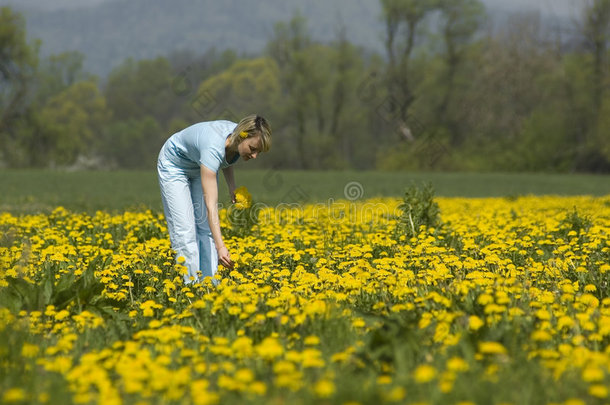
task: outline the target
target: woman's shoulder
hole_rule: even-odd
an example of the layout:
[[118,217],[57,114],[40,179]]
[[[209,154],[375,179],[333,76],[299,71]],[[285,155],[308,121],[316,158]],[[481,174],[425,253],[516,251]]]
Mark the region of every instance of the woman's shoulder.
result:
[[237,124],[231,121],[227,120],[215,120],[213,121],[204,121],[196,123],[185,129],[188,130],[196,130],[202,132],[209,132],[207,131],[218,132],[224,135],[228,129],[230,133],[234,129]]
[[230,128],[231,130],[237,126],[237,124],[236,123],[229,120],[218,120],[214,121],[209,122],[211,126],[213,126],[217,128],[223,128],[223,132],[225,128]]

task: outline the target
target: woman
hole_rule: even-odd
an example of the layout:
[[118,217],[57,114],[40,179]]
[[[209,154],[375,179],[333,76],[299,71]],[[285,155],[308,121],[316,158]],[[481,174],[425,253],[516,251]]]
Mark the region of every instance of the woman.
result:
[[267,152],[271,144],[271,130],[267,120],[257,115],[251,115],[242,119],[238,124],[223,120],[197,123],[171,136],[165,143],[160,152],[157,166],[163,205],[172,247],[177,252],[177,258],[183,257],[188,271],[184,277],[185,283],[199,282],[204,277],[212,277],[216,272],[219,263],[232,270],[233,264],[229,252],[222,239],[218,211],[218,170],[222,169],[233,202],[235,202],[233,166],[240,157],[245,161],[256,158],[261,152]]

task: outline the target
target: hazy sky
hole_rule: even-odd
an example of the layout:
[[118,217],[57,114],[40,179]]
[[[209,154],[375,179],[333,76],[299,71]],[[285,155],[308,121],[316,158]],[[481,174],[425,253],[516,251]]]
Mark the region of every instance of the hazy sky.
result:
[[[33,13],[35,22],[33,27],[28,26],[28,33],[34,38],[43,38],[42,55],[56,54],[68,51],[78,51],[86,55],[85,64],[87,70],[104,77],[108,70],[120,63],[128,56],[139,58],[149,58],[159,54],[165,54],[173,50],[176,44],[163,42],[167,37],[168,32],[150,33],[157,41],[148,42],[147,36],[139,37],[116,46],[99,40],[108,37],[99,25],[94,28],[101,32],[97,35],[86,35],[69,27],[57,27],[52,25],[57,19],[57,13],[48,21],[43,13]],[[547,24],[553,24],[556,20],[558,28],[563,28],[572,21],[578,21],[584,4],[594,0],[481,0],[488,10],[492,19],[502,19],[503,11],[509,13],[538,11]],[[94,6],[104,3],[115,2],[119,3],[118,9],[132,0],[0,0],[0,5],[11,5],[25,13],[27,19],[28,11],[45,11],[61,9],[74,9]],[[349,38],[355,43],[371,49],[377,49],[383,52],[379,31],[384,30],[380,19],[381,11],[380,0],[352,0],[355,8],[365,8],[370,15],[370,20],[364,22],[371,24],[370,29],[362,29]],[[330,7],[334,0],[283,0],[292,7],[301,4],[325,4]],[[253,38],[249,46],[258,49],[262,48],[267,39],[263,34]],[[321,35],[335,20],[330,19],[319,24],[316,33]],[[211,45],[198,37],[188,44],[195,49],[203,44]],[[221,0],[192,0],[184,3],[189,5],[206,4]],[[243,4],[254,5],[258,3],[253,0],[233,0],[230,5]],[[240,43],[229,43],[228,47],[239,50]],[[95,18],[94,13],[81,13],[87,18]],[[326,38],[332,37],[333,32],[325,32]],[[138,11],[129,10],[133,13]]]
[[576,16],[581,8],[582,8],[583,0],[481,0],[486,6],[501,9],[513,10],[526,9],[535,9],[540,10],[541,13],[547,15],[555,15],[559,17],[567,17]]
[[[511,11],[520,10],[528,10],[535,9],[540,10],[543,15],[555,15],[562,17],[574,16],[577,10],[581,8],[583,0],[481,0],[485,5],[491,8],[511,10]],[[0,5],[19,5],[23,7],[29,7],[46,9],[69,8],[84,7],[110,1],[118,1],[116,0],[0,0]],[[120,1],[130,1],[128,0],[117,0]]]

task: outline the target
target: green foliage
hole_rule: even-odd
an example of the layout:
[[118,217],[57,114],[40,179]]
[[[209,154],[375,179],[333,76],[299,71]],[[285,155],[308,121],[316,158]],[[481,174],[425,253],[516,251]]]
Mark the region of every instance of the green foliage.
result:
[[155,59],[136,61],[129,59],[110,73],[104,90],[104,94],[115,121],[126,121],[132,119],[142,119],[146,117],[154,117],[164,128],[176,112],[177,96],[170,85],[172,78],[170,62],[166,58],[160,57]]
[[399,226],[397,227],[401,235],[405,235],[407,240],[418,235],[422,226],[428,228],[438,228],[442,223],[440,217],[440,211],[438,205],[434,200],[434,190],[431,183],[425,183],[420,187],[414,184],[407,188],[404,195],[403,200],[399,207],[402,213],[399,219]]
[[258,204],[253,204],[249,207],[244,209],[239,209],[232,205],[227,209],[227,216],[230,226],[227,233],[230,237],[234,236],[241,237],[252,234],[255,229],[254,227],[258,224],[260,208],[261,208]]
[[26,36],[25,22],[22,15],[14,12],[8,7],[0,7],[0,161],[13,162],[11,151],[15,148],[21,146],[19,137],[15,128],[27,113],[28,107],[28,97],[31,92],[31,81],[34,76],[38,61],[37,53],[38,49],[38,44],[28,44]]
[[375,159],[369,151],[376,146],[376,140],[367,133],[368,118],[377,116],[373,110],[376,100],[365,100],[361,93],[366,76],[366,63],[361,51],[347,41],[340,26],[335,43],[328,45],[312,41],[307,21],[298,15],[289,22],[276,24],[273,36],[267,45],[267,52],[276,62],[279,67],[281,88],[283,97],[275,109],[274,128],[280,127],[282,135],[273,146],[277,154],[271,166],[288,165],[301,169],[362,167],[370,167]]
[[[183,50],[152,59],[127,59],[110,73],[102,85],[83,69],[84,56],[76,51],[49,56],[38,63],[38,45],[27,43],[24,17],[3,6],[0,16],[0,166],[151,168],[163,141],[173,133],[197,121],[224,119],[237,121],[246,114],[258,113],[270,119],[275,134],[272,153],[247,165],[255,168],[424,170],[608,172],[610,167],[608,70],[608,0],[595,0],[582,5],[581,33],[588,45],[560,52],[536,18],[526,15],[513,16],[504,29],[482,32],[487,16],[480,0],[381,0],[384,55],[374,54],[351,43],[354,23],[337,25],[332,40],[320,43],[318,29],[320,21],[309,21],[299,13],[286,23],[280,16],[262,55],[210,48],[204,54]],[[223,30],[223,35],[235,36],[244,28],[238,24],[234,30]]]
[[239,60],[223,71],[209,77],[201,83],[192,101],[194,109],[200,114],[197,118],[201,120],[224,119],[238,120],[243,116],[253,113],[253,106],[256,106],[256,112],[267,117],[280,99],[281,87],[279,81],[279,70],[277,64],[271,58],[263,58]]
[[37,89],[36,94],[37,102],[43,104],[51,97],[58,94],[79,81],[86,80],[95,80],[83,70],[84,55],[78,52],[66,52],[56,55],[51,55],[40,62],[37,76],[35,81]]
[[597,129],[592,144],[596,146],[599,153],[602,154],[606,161],[610,163],[610,139],[607,135],[610,131],[610,95],[604,98],[603,102],[596,127]]
[[0,7],[0,82],[2,90],[0,94],[0,130],[4,130],[9,122],[24,104],[26,95],[28,91],[28,82],[32,77],[37,64],[37,46],[28,44],[26,36],[25,21],[22,15],[13,11],[8,7]]
[[[101,317],[79,316],[75,299],[67,306],[73,316],[46,306],[43,312],[8,310],[0,303],[0,391],[16,387],[26,391],[24,402],[68,403],[72,401],[107,402],[104,387],[114,389],[109,394],[127,403],[158,397],[160,402],[189,401],[201,386],[168,382],[172,375],[210,382],[220,395],[219,403],[267,403],[277,401],[319,403],[427,401],[434,404],[457,403],[563,403],[577,398],[593,403],[599,402],[592,388],[605,389],[609,376],[597,373],[594,382],[587,378],[589,366],[601,367],[607,339],[582,332],[579,318],[600,321],[608,293],[607,251],[603,225],[591,227],[575,244],[548,234],[548,216],[566,211],[542,199],[517,205],[485,201],[490,211],[478,213],[466,202],[459,222],[474,241],[467,250],[438,250],[423,231],[422,254],[396,248],[390,241],[367,243],[380,236],[380,227],[359,224],[336,232],[337,238],[322,233],[339,229],[335,225],[321,227],[317,214],[303,219],[303,226],[271,227],[259,238],[236,238],[230,242],[240,253],[235,271],[221,270],[222,280],[217,288],[203,284],[183,285],[167,241],[161,215],[125,212],[113,217],[101,211],[92,218],[57,210],[45,221],[4,216],[5,226],[15,235],[2,241],[5,247],[26,248],[17,242],[38,235],[44,243],[32,250],[27,270],[42,291],[49,266],[62,278],[65,263],[86,263],[108,287],[104,293],[131,302],[115,311],[108,307]],[[589,285],[565,283],[565,278],[543,271],[528,273],[537,266],[563,271],[554,264],[559,261],[586,266],[595,263],[598,278]],[[268,388],[254,397],[225,387],[222,379],[240,369],[248,369]],[[278,364],[299,366],[298,383],[294,390],[280,386]],[[309,388],[330,374],[336,390],[326,398],[315,397]],[[64,243],[76,249],[63,260],[43,253]],[[546,243],[554,249],[568,248],[554,258],[536,256],[535,250]],[[582,214],[566,215],[565,226],[573,230],[587,225]],[[421,189],[407,193],[420,203],[432,200],[433,193]],[[584,204],[586,213],[600,212],[608,197]],[[502,256],[524,248],[528,266]],[[258,345],[270,336],[281,352],[272,359],[263,354],[275,344]],[[140,369],[145,374],[134,391],[126,388]],[[564,354],[561,349],[578,338],[580,351]],[[182,389],[171,399],[157,384],[161,379],[169,389]],[[530,217],[523,221],[509,218],[512,207]],[[14,249],[8,249],[9,270],[24,275],[12,262]],[[91,248],[108,259],[89,262]],[[477,216],[494,217],[496,227],[484,221],[476,223]],[[562,328],[559,319],[565,316],[573,325]],[[304,362],[318,358],[318,366],[308,368]],[[548,340],[537,339],[536,331],[550,334]],[[559,363],[547,362],[551,350]],[[360,250],[367,244],[370,251],[365,257]],[[568,297],[575,305],[561,305]],[[587,361],[571,364],[581,356]]]
[[[72,165],[80,155],[89,156],[93,154],[92,147],[101,135],[102,129],[108,122],[110,115],[106,105],[106,101],[99,91],[96,83],[92,81],[79,81],[48,100],[41,110],[39,119],[44,125],[39,136],[45,140],[44,148],[40,148],[39,164],[47,163],[53,165]],[[36,142],[37,138],[31,141]]]
[[[0,328],[0,340],[4,345],[5,350],[0,351],[0,392],[5,393],[11,388],[18,386],[24,388],[29,393],[30,401],[22,401],[13,403],[61,403],[66,404],[74,402],[65,377],[58,372],[49,372],[36,362],[36,358],[25,358],[22,354],[25,347],[30,346],[45,348],[52,345],[51,340],[45,335],[37,335],[33,334],[21,324],[9,324]],[[10,401],[2,401],[7,404]],[[6,350],[7,346],[11,350]]]
[[58,311],[73,305],[80,312],[84,309],[96,311],[105,311],[109,307],[123,305],[118,302],[101,296],[104,286],[94,275],[97,268],[108,264],[99,256],[92,260],[80,276],[71,271],[66,271],[61,265],[47,261],[44,266],[44,270],[40,279],[33,281],[20,277],[9,276],[4,279],[9,285],[3,288],[0,297],[0,306],[8,308],[14,313],[23,310],[33,311],[35,310],[42,311],[49,305],[53,305]]
[[236,189],[234,192],[235,203],[229,206],[226,213],[230,226],[230,232],[231,236],[243,236],[251,234],[255,225],[258,224],[260,205],[252,203],[252,197],[246,187],[243,186]]
[[[363,315],[373,327],[356,354],[369,369],[380,375],[384,373],[384,368],[393,370],[395,380],[409,387],[408,391],[411,398],[418,398],[426,395],[425,399],[434,403],[444,403],[438,392],[431,395],[425,391],[425,385],[418,385],[413,383],[414,370],[421,364],[427,364],[438,370],[445,368],[450,358],[461,358],[473,365],[455,380],[452,391],[452,395],[455,401],[468,399],[480,403],[492,403],[500,401],[519,403],[542,403],[566,395],[557,385],[556,379],[542,368],[538,361],[528,356],[514,335],[516,328],[524,335],[534,330],[534,321],[524,322],[503,320],[493,328],[483,328],[476,332],[470,331],[464,334],[458,345],[443,349],[443,356],[432,355],[437,348],[431,330],[418,326],[422,316],[415,311],[405,311],[400,313],[387,315],[382,317],[374,314]],[[508,354],[497,371],[497,381],[502,381],[501,386],[493,385],[492,380],[477,380],[477,389],[473,389],[471,383],[477,374],[484,372],[489,360],[477,364],[473,347],[480,341],[501,342],[508,350]],[[572,385],[565,390],[576,396],[578,392],[586,389],[586,385],[575,374],[568,377]],[[468,322],[463,317],[455,323]],[[520,390],[513,390],[513,386],[519,386]]]
[[[575,174],[459,173],[417,173],[366,171],[318,171],[312,172],[279,170],[271,172],[267,170],[244,170],[239,173],[238,183],[246,185],[259,204],[274,205],[293,202],[298,196],[302,197],[301,202],[325,202],[345,198],[345,184],[355,180],[362,184],[367,196],[403,197],[406,186],[411,183],[432,182],[437,196],[492,197],[528,195],[588,195],[601,196],[610,195],[610,183],[607,176]],[[50,212],[59,205],[74,211],[94,213],[98,210],[116,211],[130,209],[149,209],[162,213],[162,208],[157,176],[153,170],[68,171],[32,169],[24,170],[7,169],[0,171],[0,182],[4,191],[0,196],[0,207],[2,211],[24,214]],[[219,202],[226,206],[230,203],[226,183],[219,181]],[[0,229],[0,245],[3,235],[8,238],[9,234]]]
[[591,218],[587,216],[582,216],[577,210],[575,206],[571,212],[570,212],[561,220],[559,228],[559,236],[566,238],[570,232],[575,232],[577,235],[582,233],[586,233],[593,224]]
[[168,136],[166,132],[161,128],[157,120],[150,116],[146,116],[139,119],[131,119],[124,121],[113,122],[105,126],[103,135],[96,142],[99,152],[109,164],[110,167],[119,167],[131,169],[145,167],[154,167],[156,157],[165,140]]

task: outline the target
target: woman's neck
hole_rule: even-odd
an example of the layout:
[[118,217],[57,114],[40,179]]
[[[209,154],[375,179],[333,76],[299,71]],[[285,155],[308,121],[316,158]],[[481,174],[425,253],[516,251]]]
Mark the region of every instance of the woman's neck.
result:
[[237,151],[232,149],[228,147],[226,147],[225,150],[225,157],[228,162],[232,161],[237,153]]

